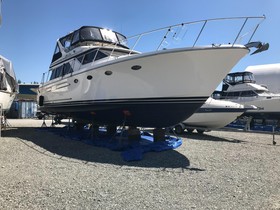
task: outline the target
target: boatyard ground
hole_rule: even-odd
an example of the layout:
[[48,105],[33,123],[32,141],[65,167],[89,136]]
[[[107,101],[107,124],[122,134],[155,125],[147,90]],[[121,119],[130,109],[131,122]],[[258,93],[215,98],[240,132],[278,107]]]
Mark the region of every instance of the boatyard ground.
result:
[[[224,131],[215,131],[209,132],[204,135],[183,135],[183,145],[177,149],[163,152],[145,153],[143,161],[125,162],[121,157],[120,152],[92,146],[56,135],[48,131],[39,129],[43,121],[31,119],[27,120],[8,120],[10,126],[3,132],[0,141],[0,209],[280,209],[280,135],[275,136],[276,145],[272,145],[272,134]],[[51,122],[47,121],[48,127]]]

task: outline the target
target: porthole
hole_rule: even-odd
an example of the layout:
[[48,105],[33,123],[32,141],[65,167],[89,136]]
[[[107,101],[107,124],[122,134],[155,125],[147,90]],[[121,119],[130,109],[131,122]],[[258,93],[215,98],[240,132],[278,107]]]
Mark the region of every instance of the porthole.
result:
[[112,75],[112,71],[105,71],[105,75],[110,76],[108,75]]
[[90,75],[88,75],[87,78],[89,80],[91,80],[93,77]]
[[78,79],[76,79],[75,78],[74,83],[78,83]]
[[139,70],[143,67],[139,65],[135,65],[130,68],[133,70]]

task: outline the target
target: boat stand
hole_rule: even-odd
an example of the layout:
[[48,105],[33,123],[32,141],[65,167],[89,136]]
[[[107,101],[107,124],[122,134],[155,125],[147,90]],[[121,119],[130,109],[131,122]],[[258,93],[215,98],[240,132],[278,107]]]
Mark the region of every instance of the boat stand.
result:
[[273,135],[273,139],[272,144],[275,145],[276,145],[275,136],[275,127],[273,126],[272,130],[273,128],[273,133],[272,131]]
[[43,123],[42,123],[41,127],[47,127],[45,120],[45,114],[42,119],[43,119]]
[[90,145],[111,149],[109,150],[114,151],[119,151],[122,158],[126,161],[137,161],[142,160],[145,153],[152,152],[157,152],[175,149],[182,145],[182,139],[168,135],[165,135],[165,128],[158,128],[151,130],[146,130],[135,127],[129,126],[125,126],[125,120],[123,125],[118,128],[115,126],[107,126],[107,128],[101,127],[96,124],[89,124],[85,126],[81,127],[76,127],[70,126],[70,120],[68,126],[61,128],[54,128],[50,127],[48,130],[60,135],[62,135],[67,138],[80,141]]

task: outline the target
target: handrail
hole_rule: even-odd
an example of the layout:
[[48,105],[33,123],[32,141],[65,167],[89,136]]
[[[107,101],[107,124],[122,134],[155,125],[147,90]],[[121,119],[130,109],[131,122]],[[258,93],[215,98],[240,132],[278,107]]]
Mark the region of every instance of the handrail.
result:
[[[206,23],[208,26],[210,22],[218,21],[233,20],[240,20],[244,19],[244,21],[241,26],[235,38],[232,42],[231,41],[233,47],[234,46],[239,38],[244,36],[240,36],[245,27],[248,23],[248,21],[254,19],[254,20],[259,19],[261,20],[254,26],[252,34],[247,32],[247,34],[245,35],[251,34],[249,40],[246,44],[251,41],[251,40],[259,26],[262,21],[266,18],[265,15],[261,16],[239,17],[220,18],[217,18],[201,20],[182,23],[156,29],[139,34],[132,36],[128,37],[126,40],[128,43],[130,39],[131,40],[136,39],[136,40],[131,46],[131,51],[135,50],[136,47],[140,41],[144,37],[153,33],[161,32],[165,30],[167,31],[162,35],[163,37],[158,39],[160,39],[161,40],[159,44],[155,49],[157,50],[161,50],[162,43],[167,39],[167,37],[172,30],[178,28],[174,31],[178,30],[179,27],[183,27],[192,25],[197,24],[203,24],[199,32],[196,37],[194,43],[189,46],[194,47],[197,45],[197,42],[201,36],[206,27]],[[176,33],[176,32],[174,32],[173,39]]]
[[194,47],[198,40],[203,30],[204,29],[207,22],[207,20],[206,20],[203,25],[194,43],[193,46]]
[[240,35],[240,34],[242,31],[248,20],[248,18],[246,18],[239,32],[238,33],[238,34],[235,39],[232,45],[233,46],[236,42],[238,38]]

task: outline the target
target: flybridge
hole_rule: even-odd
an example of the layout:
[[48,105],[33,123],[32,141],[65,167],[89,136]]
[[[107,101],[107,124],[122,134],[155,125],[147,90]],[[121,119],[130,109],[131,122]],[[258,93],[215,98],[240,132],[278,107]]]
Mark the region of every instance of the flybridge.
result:
[[63,54],[68,52],[77,47],[82,46],[94,45],[98,45],[102,44],[103,45],[107,45],[111,44],[123,47],[123,48],[127,48],[126,43],[125,44],[126,37],[119,33],[106,29],[97,27],[89,26],[84,26],[79,29],[63,37],[58,40],[52,60],[52,62],[53,62],[59,59]]

